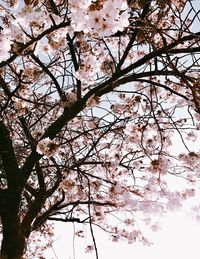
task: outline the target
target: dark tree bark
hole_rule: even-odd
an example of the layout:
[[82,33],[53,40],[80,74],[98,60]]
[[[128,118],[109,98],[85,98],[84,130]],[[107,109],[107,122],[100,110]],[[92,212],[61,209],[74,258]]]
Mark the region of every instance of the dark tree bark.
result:
[[25,238],[21,229],[19,215],[18,216],[20,204],[22,189],[22,185],[20,177],[19,170],[15,155],[13,148],[12,142],[9,131],[1,120],[0,125],[0,136],[1,134],[0,143],[0,153],[2,161],[2,165],[7,178],[7,188],[1,191],[0,196],[1,209],[0,211],[1,221],[3,228],[3,237],[1,249],[1,259],[16,259],[21,258],[24,252],[25,244]]
[[1,249],[1,259],[18,259],[22,258],[23,254],[24,254],[26,245],[25,241],[25,237],[22,231],[20,224],[19,217],[17,214],[17,207],[19,206],[20,198],[19,194],[18,194],[14,192],[7,192],[5,196],[4,205],[2,210],[1,217],[3,229],[3,237]]

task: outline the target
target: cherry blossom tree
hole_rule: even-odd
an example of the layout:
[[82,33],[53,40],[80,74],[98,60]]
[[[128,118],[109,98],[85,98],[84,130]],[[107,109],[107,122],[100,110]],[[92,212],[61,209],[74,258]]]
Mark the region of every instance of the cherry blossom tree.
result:
[[[0,4],[0,126],[0,209],[2,242],[0,259],[43,258],[40,252],[50,245],[53,239],[53,221],[73,222],[76,227],[75,237],[84,236],[82,225],[88,225],[93,243],[86,248],[88,252],[94,250],[97,259],[98,254],[95,236],[95,228],[99,227],[108,233],[113,241],[126,240],[130,243],[138,241],[148,245],[149,242],[137,225],[138,217],[153,229],[158,228],[152,214],[160,214],[179,208],[185,199],[194,196],[199,180],[200,153],[192,148],[191,144],[198,140],[200,125],[200,80],[198,67],[200,56],[199,32],[200,10],[195,9],[195,1],[189,0],[68,0],[23,0],[2,0]],[[170,185],[172,181],[185,183],[183,188],[174,190]],[[173,149],[174,138],[182,147],[180,154],[176,154]]]

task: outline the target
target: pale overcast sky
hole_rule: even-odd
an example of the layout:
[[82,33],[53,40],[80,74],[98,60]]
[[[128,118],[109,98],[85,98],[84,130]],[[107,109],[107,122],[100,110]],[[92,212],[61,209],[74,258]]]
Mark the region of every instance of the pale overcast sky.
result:
[[[129,245],[125,242],[114,243],[108,240],[105,235],[101,233],[97,233],[96,238],[99,254],[99,259],[170,259],[199,259],[200,222],[189,216],[184,212],[178,212],[169,214],[162,219],[162,229],[156,232],[148,233],[149,238],[155,243],[148,247],[142,245],[138,243]],[[46,259],[95,259],[95,253],[85,253],[85,245],[88,244],[86,240],[78,238],[75,242],[75,256],[73,253],[73,237],[70,225],[69,225],[63,223],[59,225],[57,230],[59,233],[57,242],[53,245],[54,251],[51,248],[46,255]]]

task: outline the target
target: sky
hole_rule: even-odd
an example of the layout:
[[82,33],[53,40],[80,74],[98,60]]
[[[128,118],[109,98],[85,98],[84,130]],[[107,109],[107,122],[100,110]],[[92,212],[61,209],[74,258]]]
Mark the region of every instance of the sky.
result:
[[[180,210],[168,213],[161,218],[157,217],[161,229],[155,232],[151,231],[148,227],[140,223],[140,227],[146,236],[153,244],[149,246],[144,246],[138,242],[130,245],[123,241],[115,243],[110,240],[106,234],[99,230],[95,229],[95,235],[98,249],[99,259],[200,259],[199,251],[200,243],[200,221],[196,219],[195,214],[192,214],[191,207],[194,206],[200,206],[200,190],[195,197],[190,199],[184,203],[183,207]],[[85,253],[85,249],[88,244],[92,244],[92,242],[88,242],[88,238],[79,238],[73,239],[73,225],[69,223],[63,223],[61,222],[56,224],[55,232],[56,240],[51,248],[45,254],[45,259],[96,259],[96,258],[94,253]],[[171,151],[174,155],[182,152],[183,148],[177,136],[173,140],[173,150]],[[171,188],[178,190],[182,182],[179,179],[176,183],[173,178],[168,180]],[[200,140],[198,139],[190,148],[195,151],[199,149]]]
[[[107,240],[104,235],[97,234],[97,241],[100,259],[106,259],[110,258],[119,259],[125,257],[125,259],[164,259],[175,258],[186,259],[190,258],[195,259],[199,259],[199,251],[200,229],[200,223],[188,216],[184,212],[170,213],[164,218],[162,220],[162,229],[155,233],[151,234],[151,240],[155,243],[152,245],[147,247],[137,243],[129,245],[124,242],[118,243],[113,243]],[[49,250],[49,259],[52,258],[67,259],[91,259],[95,258],[95,254],[89,254],[84,252],[84,241],[80,242],[78,246],[76,243],[75,254],[75,258],[72,250],[73,244],[66,226],[60,229],[60,238],[53,246],[54,252]]]
[[[112,243],[103,232],[99,231],[96,232],[96,238],[99,254],[99,259],[167,259],[171,258],[184,259],[199,259],[200,222],[185,211],[176,211],[178,212],[169,213],[164,217],[160,219],[162,229],[155,232],[151,232],[147,229],[145,233],[154,244],[150,246],[144,246],[139,243],[136,243],[129,245],[125,242]],[[95,259],[95,253],[85,253],[85,246],[89,243],[84,239],[79,238],[74,242],[75,255],[73,251],[73,235],[72,226],[62,223],[58,224],[56,229],[57,239],[52,248],[46,254],[46,259]]]
[[[200,206],[200,190],[195,197],[186,201],[182,209],[178,211],[171,212],[161,218],[157,218],[160,223],[161,229],[155,232],[150,231],[150,229],[141,224],[140,227],[146,236],[153,244],[150,246],[144,246],[140,243],[136,243],[129,245],[125,242],[113,243],[103,231],[95,230],[95,234],[99,255],[99,259],[200,259],[199,251],[200,243],[200,220],[198,221],[190,209],[193,206]],[[87,245],[93,243],[88,241],[88,238],[77,238],[73,241],[73,225],[69,223],[63,223],[61,222],[56,224],[55,232],[56,240],[51,248],[45,254],[45,259],[96,259],[95,254],[93,253],[85,253],[85,249]],[[184,149],[177,137],[173,142],[175,147],[172,152],[179,154]],[[168,180],[171,188],[178,190],[182,182],[179,180],[177,181],[173,178]],[[190,147],[193,150],[199,150],[200,139]]]

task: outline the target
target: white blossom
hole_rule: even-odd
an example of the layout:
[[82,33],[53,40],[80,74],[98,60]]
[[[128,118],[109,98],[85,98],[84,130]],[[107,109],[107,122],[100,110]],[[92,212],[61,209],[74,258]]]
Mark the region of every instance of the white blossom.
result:
[[60,100],[60,107],[65,108],[70,108],[77,100],[77,94],[73,92],[69,92],[65,94],[64,93]]
[[56,155],[58,152],[58,146],[56,142],[55,144],[55,142],[51,140],[47,137],[48,138],[45,138],[38,142],[37,148],[36,150],[39,154],[44,155],[48,157]]

